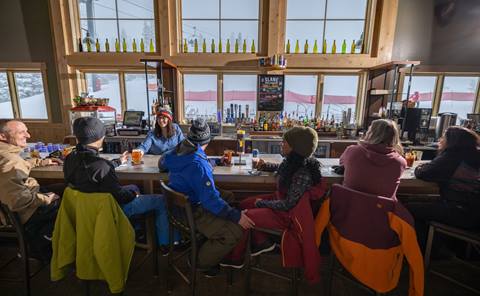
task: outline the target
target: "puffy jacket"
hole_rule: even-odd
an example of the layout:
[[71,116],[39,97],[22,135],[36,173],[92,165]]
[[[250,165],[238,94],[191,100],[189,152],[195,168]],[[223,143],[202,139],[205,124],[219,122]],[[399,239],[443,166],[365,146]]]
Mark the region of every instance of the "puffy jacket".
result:
[[180,127],[177,124],[173,123],[174,131],[175,129],[175,133],[171,138],[160,137],[156,137],[153,130],[148,133],[145,139],[137,148],[141,150],[145,153],[157,155],[161,155],[175,148],[178,144],[184,140],[184,137]]

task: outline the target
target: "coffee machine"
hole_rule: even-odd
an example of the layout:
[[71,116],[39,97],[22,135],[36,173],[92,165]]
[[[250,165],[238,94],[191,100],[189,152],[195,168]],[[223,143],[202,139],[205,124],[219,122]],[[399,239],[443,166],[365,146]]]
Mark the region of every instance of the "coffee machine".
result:
[[402,123],[402,137],[406,131],[408,140],[409,140],[416,144],[424,140],[428,135],[432,110],[431,108],[406,108],[405,113],[405,117]]

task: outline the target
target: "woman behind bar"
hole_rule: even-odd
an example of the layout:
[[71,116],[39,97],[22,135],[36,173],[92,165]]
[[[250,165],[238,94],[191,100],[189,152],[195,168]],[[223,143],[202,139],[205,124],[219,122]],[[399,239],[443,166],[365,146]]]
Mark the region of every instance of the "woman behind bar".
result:
[[415,173],[416,177],[426,181],[439,183],[440,191],[440,200],[430,203],[409,203],[407,206],[415,218],[418,238],[421,246],[425,246],[427,227],[428,221],[434,221],[465,229],[480,229],[480,137],[474,132],[462,127],[455,126],[448,128],[439,142],[439,155],[429,163],[424,164],[416,168]]
[[396,123],[390,120],[384,119],[373,120],[363,140],[359,141],[358,145],[349,146],[340,157],[340,163],[345,169],[343,185],[357,191],[363,192],[390,198],[395,197],[400,181],[400,179],[407,165],[406,160],[402,157],[403,149],[400,144],[399,133]]
[[139,148],[145,155],[145,153],[157,155],[161,155],[175,148],[179,143],[183,141],[184,137],[182,132],[180,128],[177,124],[173,123],[173,115],[169,110],[161,108],[156,113],[157,118],[156,119],[155,126],[154,130],[149,132],[143,143],[138,146],[138,150]]

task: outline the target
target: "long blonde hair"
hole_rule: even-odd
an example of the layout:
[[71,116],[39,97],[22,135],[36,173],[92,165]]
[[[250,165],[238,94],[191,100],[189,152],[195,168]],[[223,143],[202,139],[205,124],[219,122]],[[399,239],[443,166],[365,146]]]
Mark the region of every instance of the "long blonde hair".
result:
[[399,131],[397,125],[394,121],[387,119],[377,119],[372,122],[365,136],[361,141],[368,144],[384,144],[389,147],[391,147],[400,154],[403,155],[404,151],[402,146],[400,142]]

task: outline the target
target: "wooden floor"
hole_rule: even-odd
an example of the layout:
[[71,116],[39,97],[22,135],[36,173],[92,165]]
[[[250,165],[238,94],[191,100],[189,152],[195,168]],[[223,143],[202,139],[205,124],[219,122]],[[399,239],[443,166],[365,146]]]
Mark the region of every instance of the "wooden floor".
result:
[[[160,275],[157,279],[152,276],[152,268],[150,259],[136,272],[129,277],[124,295],[146,296],[151,295],[167,295],[165,277],[167,272],[166,267],[166,257],[161,257],[160,262]],[[32,296],[46,295],[51,296],[76,296],[84,295],[84,285],[72,275],[62,281],[53,283],[49,279],[49,271],[47,267],[32,279]],[[241,270],[234,273],[234,281],[232,286],[227,285],[226,275],[224,271],[216,278],[206,278],[199,274],[197,290],[197,295],[244,295],[244,272]],[[262,274],[252,273],[252,295],[289,295],[289,283]],[[426,295],[437,296],[468,296],[476,294],[448,282],[430,273],[426,278]],[[435,262],[437,267],[443,269],[480,289],[480,270],[465,266],[456,260]],[[333,280],[333,295],[371,295],[352,285],[347,281],[337,279]],[[299,295],[326,295],[325,288],[326,274],[323,274],[322,282],[312,286],[303,281],[299,288]],[[22,284],[0,281],[0,296],[22,295]],[[399,287],[392,295],[408,295],[408,269],[404,268]],[[172,295],[190,295],[188,286],[180,281],[180,277],[174,277],[174,289]],[[274,269],[282,270],[279,265],[279,256],[275,254],[269,254],[262,257],[262,262]],[[20,266],[15,263],[0,272],[0,278],[20,276],[18,272]],[[102,282],[93,282],[91,295],[109,295],[106,285]],[[0,265],[13,254],[11,250],[0,248]],[[134,266],[145,252],[137,249],[134,256]]]

